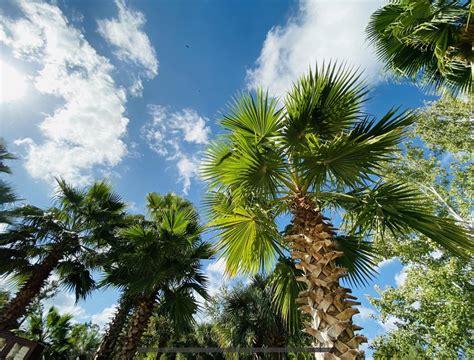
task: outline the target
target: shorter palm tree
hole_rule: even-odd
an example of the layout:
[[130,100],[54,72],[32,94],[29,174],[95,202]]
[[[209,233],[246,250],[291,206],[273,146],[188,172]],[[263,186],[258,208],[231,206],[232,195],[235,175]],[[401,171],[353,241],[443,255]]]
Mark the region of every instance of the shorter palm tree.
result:
[[[303,325],[302,318],[297,311],[296,298],[299,292],[304,290],[304,286],[295,278],[302,275],[301,271],[294,269],[293,260],[283,257],[277,264],[273,273],[269,276],[257,275],[253,277],[250,284],[246,286],[240,284],[230,289],[224,289],[215,297],[211,301],[208,310],[213,320],[213,330],[222,347],[270,347],[303,346],[311,344],[311,338],[307,335],[300,335],[300,329]],[[294,289],[286,288],[284,296],[292,296],[289,305],[297,318],[294,322],[288,322],[273,301],[277,296],[284,295],[280,292],[283,279],[287,282],[293,282]]]
[[133,358],[149,320],[156,306],[165,311],[179,328],[184,328],[194,321],[192,315],[197,309],[197,304],[193,294],[195,292],[206,298],[205,284],[206,280],[200,269],[200,259],[209,259],[212,254],[209,244],[202,242],[200,238],[202,228],[198,223],[197,213],[189,202],[171,194],[164,196],[152,193],[147,196],[150,220],[145,220],[120,230],[117,235],[117,242],[110,252],[110,263],[105,266],[106,275],[102,283],[126,289],[125,293],[134,298],[132,315],[127,322],[127,328],[121,340],[109,340],[121,344],[117,356],[120,360]]
[[377,54],[380,60],[385,63],[386,69],[398,76],[406,76],[416,81],[423,80],[425,84],[439,88],[446,88],[454,93],[461,92],[469,93],[473,92],[472,83],[472,78],[474,59],[473,45],[474,41],[474,25],[471,18],[473,9],[470,1],[452,0],[392,0],[374,13],[367,28],[368,37],[375,45]]
[[64,288],[76,291],[76,299],[85,297],[96,287],[90,271],[96,267],[94,260],[98,249],[105,248],[113,238],[113,229],[123,221],[125,205],[111,190],[109,186],[103,182],[94,184],[85,191],[75,189],[59,179],[58,184],[58,193],[55,200],[56,206],[45,210],[32,206],[25,206],[15,211],[20,219],[9,227],[7,232],[0,234],[0,275],[11,275],[19,279],[21,285],[16,295],[2,310],[0,317],[0,329],[9,330],[16,328],[18,319],[25,315],[27,307],[41,291],[52,273],[56,272]]

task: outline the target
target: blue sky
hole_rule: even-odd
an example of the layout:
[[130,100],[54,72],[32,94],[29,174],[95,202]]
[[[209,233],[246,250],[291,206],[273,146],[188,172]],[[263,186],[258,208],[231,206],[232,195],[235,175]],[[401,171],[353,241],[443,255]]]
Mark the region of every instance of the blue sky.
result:
[[[6,139],[9,149],[20,158],[12,164],[14,173],[10,180],[24,199],[40,207],[50,204],[55,176],[61,176],[75,185],[85,185],[96,179],[106,178],[130,205],[131,211],[141,212],[147,191],[174,192],[185,195],[199,206],[204,187],[198,176],[199,162],[207,143],[221,131],[215,122],[234,94],[261,86],[280,97],[296,78],[314,64],[336,59],[361,68],[372,88],[367,111],[380,115],[393,106],[405,108],[420,106],[427,97],[416,87],[406,84],[395,84],[383,74],[371,48],[365,41],[364,28],[371,12],[381,5],[381,1],[342,1],[306,0],[296,1],[138,0],[95,1],[91,0],[40,2],[17,0],[7,0],[0,3],[0,136]],[[72,295],[61,293],[53,302],[63,310],[73,311],[80,320],[90,319],[103,324],[111,313],[117,294],[112,290],[96,292],[87,300],[74,306]],[[396,286],[396,276],[400,282],[402,267],[398,261],[383,262],[378,278],[366,287],[354,291],[364,304],[358,320],[370,338],[387,328],[368,318],[373,312],[364,295],[375,295],[373,284]],[[205,264],[215,290],[222,280],[223,262]]]

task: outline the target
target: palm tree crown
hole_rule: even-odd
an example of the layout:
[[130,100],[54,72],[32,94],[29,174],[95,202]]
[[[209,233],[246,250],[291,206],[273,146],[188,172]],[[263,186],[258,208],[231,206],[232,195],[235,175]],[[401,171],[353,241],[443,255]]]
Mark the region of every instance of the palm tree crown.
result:
[[91,272],[95,267],[95,258],[99,250],[108,246],[113,239],[113,229],[123,222],[125,205],[106,183],[95,183],[86,190],[80,190],[72,187],[59,179],[55,206],[45,210],[32,206],[24,206],[14,211],[20,219],[9,227],[8,231],[0,235],[0,275],[6,274],[16,276],[22,284],[16,296],[5,308],[0,319],[0,328],[11,329],[15,327],[16,320],[25,314],[26,308],[39,293],[54,270],[57,273],[61,282],[67,289],[75,291],[76,299],[86,296],[96,287]]
[[[103,284],[117,286],[124,290],[124,295],[136,299],[133,312],[126,333],[121,341],[123,346],[118,355],[119,358],[132,358],[157,303],[162,312],[166,313],[178,329],[188,329],[194,321],[193,315],[197,309],[197,303],[194,292],[207,299],[206,278],[201,270],[200,260],[210,258],[212,252],[209,245],[201,240],[202,227],[199,223],[197,213],[191,203],[173,194],[162,196],[151,192],[146,199],[149,212],[149,219],[142,219],[131,225],[118,231],[116,243],[107,255],[105,268],[106,274]],[[105,351],[98,354],[97,358],[105,358]],[[109,339],[111,344],[117,339]]]
[[474,26],[470,17],[472,13],[472,6],[470,1],[426,0],[392,0],[374,13],[367,28],[368,37],[375,45],[377,54],[388,70],[399,76],[406,76],[414,80],[422,79],[426,85],[449,90],[453,93],[465,92],[469,93],[473,92],[472,83],[472,70],[474,59],[473,43],[474,39]]
[[[277,108],[277,102],[260,91],[255,96],[243,94],[234,102],[220,124],[228,131],[212,144],[207,154],[202,171],[203,175],[209,182],[211,192],[207,200],[212,225],[219,233],[217,248],[226,260],[228,273],[234,274],[238,272],[253,273],[272,266],[276,257],[290,250],[305,275],[299,279],[307,284],[309,290],[300,294],[299,302],[313,318],[306,330],[314,336],[316,344],[341,347],[337,351],[358,356],[357,344],[364,340],[355,336],[353,330],[359,328],[349,322],[341,323],[338,319],[348,320],[354,311],[346,289],[340,288],[338,279],[348,273],[351,280],[357,282],[364,281],[374,270],[374,255],[370,247],[370,235],[380,235],[387,231],[394,233],[420,232],[455,254],[467,256],[474,248],[463,230],[450,220],[436,217],[427,198],[407,182],[384,182],[381,176],[384,164],[391,159],[403,138],[406,129],[416,118],[409,112],[400,113],[392,109],[378,120],[363,111],[367,90],[359,75],[342,66],[328,65],[311,72],[296,83],[286,98],[282,109]],[[320,212],[339,214],[344,224],[338,232]],[[288,214],[292,215],[292,222],[282,234],[278,227],[278,219]],[[322,319],[316,300],[332,299]],[[330,326],[338,326],[338,331],[330,330]]]

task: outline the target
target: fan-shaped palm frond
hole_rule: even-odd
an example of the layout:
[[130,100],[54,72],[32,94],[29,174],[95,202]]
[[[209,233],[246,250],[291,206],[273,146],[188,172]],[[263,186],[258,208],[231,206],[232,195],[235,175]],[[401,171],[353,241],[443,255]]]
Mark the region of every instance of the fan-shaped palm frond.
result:
[[472,74],[471,70],[472,56],[472,43],[474,39],[473,24],[468,21],[470,10],[468,1],[452,1],[444,0],[440,1],[418,0],[392,0],[373,14],[367,29],[368,38],[375,44],[377,55],[382,62],[386,64],[386,69],[398,76],[405,76],[417,81],[421,78],[425,85],[437,88],[444,88],[454,93],[472,91]]

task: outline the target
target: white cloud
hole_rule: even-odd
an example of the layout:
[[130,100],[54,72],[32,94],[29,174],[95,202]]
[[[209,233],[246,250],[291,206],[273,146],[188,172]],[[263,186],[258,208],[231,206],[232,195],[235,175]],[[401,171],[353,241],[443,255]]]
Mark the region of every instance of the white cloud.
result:
[[[85,39],[83,34],[71,25],[57,6],[43,3],[19,0],[18,4],[24,16],[16,21],[2,17],[0,21],[2,28],[0,40],[12,48],[14,56],[31,62],[31,55],[34,51],[40,68],[35,78],[35,87],[40,93],[57,97],[65,103],[43,120],[39,127],[45,142],[39,143],[30,139],[18,139],[17,143],[27,144],[26,167],[31,176],[51,182],[55,176],[61,176],[75,185],[83,184],[91,180],[93,169],[98,166],[107,168],[118,164],[126,154],[127,150],[122,138],[125,134],[128,121],[124,116],[126,98],[123,90],[117,88],[111,75],[113,67],[105,57],[99,55]],[[23,34],[18,28],[30,29]]]
[[421,302],[419,301],[415,301],[415,302],[411,304],[411,307],[416,310],[419,310],[421,307]]
[[444,254],[443,252],[439,250],[434,250],[436,251],[432,251],[430,254],[431,257],[436,260],[439,260]]
[[383,260],[377,264],[377,271],[379,271],[383,268],[388,266],[394,263],[398,260],[396,257],[394,257],[392,258]]
[[391,315],[390,315],[386,317],[384,321],[379,320],[379,325],[387,332],[389,332],[397,329],[398,328],[397,323],[399,324],[402,323],[401,319]]
[[[208,279],[207,292],[212,297],[216,295],[222,288],[229,285],[229,279],[225,273],[226,264],[225,260],[221,258],[221,259],[215,261],[208,264],[204,270],[205,273]],[[199,323],[203,323],[210,322],[211,319],[205,308],[206,301],[199,294],[195,293],[196,299],[200,307],[201,311],[198,312],[195,317]]]
[[[165,107],[157,105],[149,105],[150,112],[152,119],[142,127],[142,135],[151,149],[168,160],[173,160],[176,164],[178,173],[184,188],[182,192],[187,193],[191,184],[191,179],[199,177],[199,172],[200,160],[199,155],[202,150],[202,146],[208,143],[211,130],[207,125],[208,119],[201,116],[194,110],[187,108],[177,112],[171,112]],[[189,149],[190,145],[192,149],[193,155],[189,154]]]
[[374,55],[366,41],[365,28],[368,22],[370,14],[382,4],[381,0],[365,1],[342,1],[300,0],[297,16],[291,17],[285,25],[274,27],[268,32],[255,68],[247,72],[248,87],[253,88],[261,86],[269,89],[272,94],[281,96],[300,76],[317,63],[330,60],[347,61],[348,65],[359,66],[370,78],[375,79],[379,68]]
[[79,305],[75,302],[75,298],[73,294],[63,291],[59,291],[56,295],[43,301],[44,309],[46,313],[53,306],[57,309],[60,314],[69,314],[73,315],[75,321],[79,322],[87,319],[88,316],[85,310]]
[[191,183],[191,179],[199,177],[200,160],[194,157],[190,158],[183,154],[180,154],[177,164],[178,173],[183,184],[183,193],[187,194],[189,190]]
[[[146,20],[145,16],[142,12],[136,11],[127,7],[124,0],[115,0],[118,10],[118,18],[101,20],[98,21],[98,31],[109,43],[115,47],[115,53],[119,59],[133,63],[144,68],[146,77],[150,79],[154,78],[158,73],[158,62],[155,51],[147,35],[143,30]],[[140,75],[134,82],[129,91],[134,95],[142,94],[143,86]]]
[[91,321],[96,324],[100,326],[103,329],[105,325],[109,323],[109,322],[113,317],[114,316],[117,309],[117,304],[114,304],[110,306],[105,308],[99,313],[93,314],[91,317]]
[[376,313],[374,309],[362,306],[359,306],[357,309],[359,310],[359,314],[356,314],[355,317],[355,322],[359,321],[363,321],[372,319],[375,315]]
[[213,296],[226,284],[229,279],[225,273],[226,263],[225,259],[221,258],[221,259],[215,261],[211,263],[206,267],[205,272],[208,277],[209,281],[208,288],[208,293]]
[[397,286],[397,287],[401,287],[406,281],[408,274],[407,275],[408,266],[405,266],[400,272],[395,275],[395,282]]

